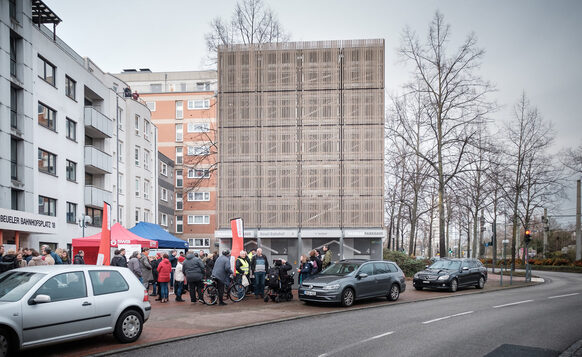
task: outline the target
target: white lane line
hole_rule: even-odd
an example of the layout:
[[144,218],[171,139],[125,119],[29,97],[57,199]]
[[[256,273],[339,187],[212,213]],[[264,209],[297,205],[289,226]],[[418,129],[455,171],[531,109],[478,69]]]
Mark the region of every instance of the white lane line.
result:
[[427,321],[421,323],[423,324],[427,324],[438,321],[451,318],[454,317],[470,314],[474,312],[475,311],[466,311],[468,312],[464,312],[456,314],[443,317]]
[[572,294],[567,294],[563,295],[555,296],[548,297],[548,299],[552,299],[566,297],[572,296],[579,295],[579,293],[570,293]]
[[531,302],[535,300],[524,300],[526,301],[522,301],[511,303],[501,305],[493,306],[493,308],[499,308],[503,307],[516,305]]
[[325,353],[318,356],[319,357],[326,357],[332,355],[341,351],[349,349],[360,344],[368,342],[372,340],[384,337],[390,335],[394,333],[394,331],[390,331],[385,333],[368,338],[348,345]]

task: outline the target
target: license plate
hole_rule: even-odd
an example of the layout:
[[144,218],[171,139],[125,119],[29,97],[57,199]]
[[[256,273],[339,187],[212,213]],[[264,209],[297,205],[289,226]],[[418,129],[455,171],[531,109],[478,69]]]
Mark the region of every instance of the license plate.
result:
[[429,284],[430,282],[431,281],[426,281],[426,280],[422,282],[425,284]]
[[311,296],[315,296],[316,294],[316,292],[314,291],[304,291],[304,295]]

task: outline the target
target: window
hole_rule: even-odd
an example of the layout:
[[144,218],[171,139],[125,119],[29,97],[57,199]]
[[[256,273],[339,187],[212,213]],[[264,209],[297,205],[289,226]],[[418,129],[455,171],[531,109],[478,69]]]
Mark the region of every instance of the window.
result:
[[210,174],[209,169],[189,169],[188,172],[188,178],[209,178],[210,176]]
[[19,159],[18,151],[19,141],[15,138],[11,137],[11,179],[14,180],[18,180],[19,177],[18,172],[18,157]]
[[138,197],[140,196],[141,184],[141,179],[138,177],[136,177],[135,180],[135,196]]
[[102,225],[103,210],[101,209],[94,208],[90,207],[85,207],[86,209],[86,215],[91,217],[92,221],[91,225],[95,227],[101,227]]
[[210,245],[210,239],[208,238],[189,238],[189,245],[192,247],[209,247]]
[[89,274],[91,281],[94,295],[102,295],[120,292],[129,290],[129,286],[120,273],[114,270],[106,270],[102,271],[90,270]]
[[206,109],[210,108],[210,100],[206,99],[207,100],[188,100],[188,109],[191,110]]
[[210,201],[210,193],[208,192],[188,192],[188,201]]
[[75,81],[71,78],[69,76],[65,76],[65,92],[66,96],[74,100],[76,99],[76,81]]
[[124,174],[122,173],[118,173],[118,192],[121,194],[125,193],[124,192]]
[[160,164],[160,172],[162,175],[167,177],[167,164],[162,162]]
[[176,193],[176,210],[183,210],[183,200],[182,193]]
[[196,90],[201,91],[209,91],[210,89],[210,82],[197,82],[196,85]]
[[14,210],[22,210],[22,203],[23,195],[24,191],[12,188],[11,191],[11,209]]
[[67,223],[71,223],[75,225],[76,221],[77,204],[69,202],[67,202],[67,212],[66,217]]
[[142,221],[147,222],[151,221],[150,220],[150,211],[146,209],[144,209],[144,220]]
[[85,298],[87,294],[86,284],[83,271],[79,271],[75,272],[71,272],[59,274],[47,280],[35,293],[31,298],[33,299],[39,295],[48,295],[50,298],[50,303],[67,300]]
[[176,187],[183,187],[183,170],[176,170]]
[[38,102],[38,123],[43,126],[56,132],[56,113],[57,112],[40,102]]
[[167,189],[163,188],[161,188],[161,200],[166,202],[168,201],[168,197],[167,193],[168,193]]
[[144,187],[143,196],[145,199],[149,199],[150,185],[150,181],[144,179]]
[[183,119],[183,101],[177,101],[175,102],[176,112],[176,119]]
[[139,136],[140,134],[140,119],[139,115],[135,115],[134,124],[135,128],[135,132],[136,136]]
[[38,213],[43,215],[52,216],[56,216],[56,199],[51,198],[39,195],[38,208]]
[[123,225],[124,209],[124,207],[122,206],[118,206],[118,222],[122,225]]
[[17,77],[17,52],[16,54],[17,48],[17,38],[11,31],[10,38],[10,72],[11,76],[16,77]]
[[183,231],[183,216],[176,216],[176,233],[182,233]]
[[119,162],[122,163],[124,162],[124,145],[123,141],[118,141],[118,151],[117,153]]
[[66,177],[68,181],[76,182],[76,171],[77,165],[75,162],[68,160],[66,160]]
[[387,264],[385,263],[374,263],[374,267],[375,275],[385,274],[390,273],[390,270]]
[[175,125],[176,137],[176,142],[182,142],[183,140],[183,124],[177,124]]
[[135,221],[136,225],[138,223],[140,219],[141,211],[139,208],[136,208],[135,211]]
[[203,145],[201,146],[188,146],[188,155],[191,156],[198,156],[209,155],[210,153],[210,147],[207,145]]
[[176,147],[176,163],[177,165],[181,165],[183,162],[183,147],[179,146],[181,147]]
[[189,122],[188,125],[188,129],[187,129],[189,133],[196,133],[209,132],[210,130],[210,124],[208,123],[199,123]]
[[169,226],[168,225],[168,222],[167,215],[162,213],[161,216],[161,220],[160,225],[164,226],[165,227]]
[[207,215],[189,215],[188,218],[188,224],[209,224],[209,216]]
[[135,166],[140,166],[140,153],[141,149],[140,147],[136,145],[135,148],[135,156],[134,154],[135,162]]
[[145,119],[144,120],[144,138],[149,141],[150,137],[150,130],[151,132],[150,126],[151,128],[150,122]]
[[118,107],[118,111],[117,116],[119,118],[118,122],[118,126],[119,130],[123,131],[124,129],[123,108]]
[[71,140],[76,141],[76,127],[77,123],[71,119],[67,117],[66,122],[66,137]]
[[38,69],[39,77],[43,79],[50,84],[54,86],[55,86],[55,75],[56,67],[49,62],[47,60],[40,56],[38,56]]
[[10,18],[16,20],[16,0],[9,0],[9,12]]
[[19,91],[17,88],[11,87],[10,90],[10,100],[11,122],[11,127],[15,129],[18,129],[18,103]]
[[156,102],[152,102],[148,101],[147,103],[146,101],[146,105],[150,110],[151,112],[155,112],[156,110]]
[[162,91],[162,84],[158,83],[156,84],[150,84],[150,88],[151,92],[156,93],[158,93]]
[[148,150],[144,149],[144,167],[146,170],[150,170],[149,163],[150,165],[150,152]]
[[40,172],[56,175],[56,155],[49,152],[43,150],[39,148],[38,151],[38,167]]

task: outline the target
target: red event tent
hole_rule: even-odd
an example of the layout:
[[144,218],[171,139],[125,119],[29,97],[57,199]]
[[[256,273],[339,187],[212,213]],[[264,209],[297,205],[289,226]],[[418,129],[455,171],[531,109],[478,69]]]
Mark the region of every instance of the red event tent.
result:
[[[143,248],[149,248],[154,249],[158,248],[158,241],[143,238],[131,232],[118,223],[115,223],[111,228],[111,247],[116,248],[120,244],[139,244]],[[97,260],[97,256],[101,239],[101,232],[94,235],[86,237],[72,239],[73,255],[77,254],[79,250],[83,250],[85,253],[84,259],[86,264],[95,264]]]

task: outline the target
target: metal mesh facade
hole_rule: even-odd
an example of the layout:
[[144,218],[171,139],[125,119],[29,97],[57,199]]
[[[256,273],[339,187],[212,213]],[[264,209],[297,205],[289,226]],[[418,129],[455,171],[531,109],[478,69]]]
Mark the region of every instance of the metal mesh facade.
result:
[[219,136],[219,193],[218,228],[230,228],[230,218],[243,217],[246,227],[275,228],[296,228],[383,227],[384,83],[384,40],[356,40],[349,41],[307,42],[260,45],[238,45],[220,49],[218,56]]

